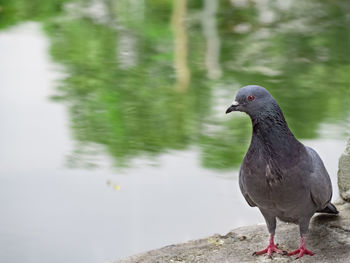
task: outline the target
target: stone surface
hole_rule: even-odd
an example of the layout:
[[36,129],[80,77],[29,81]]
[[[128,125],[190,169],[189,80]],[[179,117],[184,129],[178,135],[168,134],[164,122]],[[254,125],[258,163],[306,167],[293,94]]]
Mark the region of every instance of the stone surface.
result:
[[[263,262],[272,262],[265,255],[257,256],[252,255],[253,252],[266,248],[269,236],[265,225],[254,225],[235,229],[224,236],[216,235],[210,237],[181,244],[167,246],[163,248],[147,252],[118,261],[115,263],[160,263],[164,262],[175,263],[203,263],[222,262],[226,263]],[[329,263],[334,262],[350,262],[350,149],[350,138],[349,140],[346,149],[339,161],[338,182],[339,190],[341,198],[336,205],[340,213],[337,216],[333,215],[319,214],[314,216],[310,224],[307,240],[307,248],[316,254],[313,256],[305,256],[300,259],[296,260],[296,255],[291,257],[273,254],[273,262],[325,262]],[[299,231],[297,225],[279,222],[277,228],[275,242],[280,244],[279,248],[283,250],[290,251],[298,248],[299,242]]]
[[[115,262],[118,263],[148,263],[167,262],[171,263],[190,262],[206,263],[221,262],[230,263],[241,262],[272,262],[265,255],[257,256],[252,256],[252,252],[266,248],[268,241],[268,234],[265,225],[254,225],[235,229],[224,236],[216,235],[203,239],[191,241],[183,244],[172,245],[156,250],[151,251],[130,257],[126,259]],[[350,203],[341,201],[336,205],[340,212],[339,216],[320,214],[314,216],[311,223],[307,240],[307,248],[316,254],[313,256],[305,256],[301,259],[295,260],[296,256],[291,257],[273,254],[274,262],[350,262]],[[280,244],[279,247],[283,250],[290,251],[296,249],[299,244],[299,231],[297,225],[278,222],[275,241]]]
[[350,138],[349,140],[346,149],[342,156],[341,156],[339,160],[338,181],[339,193],[341,197],[342,198],[347,201],[350,202]]

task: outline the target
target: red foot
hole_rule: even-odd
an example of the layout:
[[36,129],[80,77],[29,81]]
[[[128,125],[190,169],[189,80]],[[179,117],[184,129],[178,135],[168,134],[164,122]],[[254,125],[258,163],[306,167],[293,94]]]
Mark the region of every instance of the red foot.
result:
[[305,240],[304,236],[303,235],[301,236],[300,245],[298,249],[288,253],[288,257],[289,256],[293,255],[298,254],[298,257],[296,258],[301,258],[304,254],[312,256],[314,255],[314,253],[306,249]]
[[284,254],[284,252],[282,250],[278,249],[276,245],[274,244],[269,244],[267,248],[263,250],[259,251],[253,253],[253,255],[257,255],[255,256],[261,255],[267,253],[268,256],[271,256],[273,252],[280,254]]
[[286,252],[279,249],[277,247],[274,243],[273,239],[273,235],[271,235],[269,244],[266,249],[252,253],[256,256],[261,255],[267,253],[268,256],[271,257],[272,253],[285,254],[286,254]]
[[312,256],[314,255],[314,253],[306,249],[305,246],[302,246],[296,250],[293,251],[288,253],[288,257],[289,256],[293,255],[298,254],[298,257],[296,258],[301,258],[304,254]]

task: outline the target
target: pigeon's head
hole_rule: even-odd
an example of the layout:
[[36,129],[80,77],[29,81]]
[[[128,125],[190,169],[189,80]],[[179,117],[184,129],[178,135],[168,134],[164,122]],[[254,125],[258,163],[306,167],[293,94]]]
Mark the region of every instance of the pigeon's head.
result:
[[274,106],[275,102],[273,98],[266,89],[260,86],[253,85],[249,85],[244,87],[239,90],[237,94],[235,99],[230,107],[226,110],[226,114],[235,111],[239,111],[244,112],[251,116],[258,114]]

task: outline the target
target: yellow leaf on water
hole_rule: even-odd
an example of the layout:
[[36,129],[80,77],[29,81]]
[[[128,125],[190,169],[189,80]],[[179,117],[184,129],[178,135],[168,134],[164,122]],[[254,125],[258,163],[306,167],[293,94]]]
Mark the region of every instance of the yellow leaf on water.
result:
[[119,185],[114,184],[113,187],[114,189],[119,191],[121,188]]

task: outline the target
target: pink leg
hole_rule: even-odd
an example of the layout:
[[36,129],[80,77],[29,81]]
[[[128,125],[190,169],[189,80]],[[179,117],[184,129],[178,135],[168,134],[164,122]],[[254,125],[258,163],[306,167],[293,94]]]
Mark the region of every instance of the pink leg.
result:
[[283,251],[278,249],[276,245],[274,243],[274,236],[272,233],[270,236],[269,244],[266,249],[259,251],[253,253],[253,255],[257,255],[255,256],[261,255],[267,253],[268,257],[272,258],[271,257],[272,253],[275,253],[273,252],[280,254],[285,254],[287,253]]
[[305,240],[304,236],[302,235],[301,237],[300,244],[299,248],[296,250],[292,251],[288,253],[289,256],[293,255],[298,254],[298,257],[296,258],[301,258],[304,254],[312,256],[314,255],[314,253],[306,249]]

